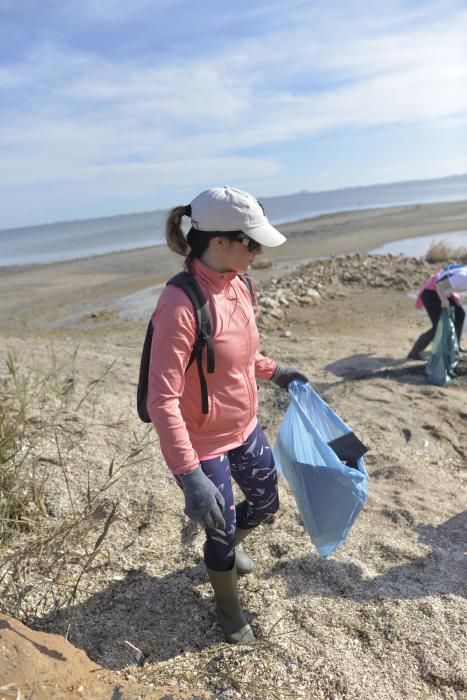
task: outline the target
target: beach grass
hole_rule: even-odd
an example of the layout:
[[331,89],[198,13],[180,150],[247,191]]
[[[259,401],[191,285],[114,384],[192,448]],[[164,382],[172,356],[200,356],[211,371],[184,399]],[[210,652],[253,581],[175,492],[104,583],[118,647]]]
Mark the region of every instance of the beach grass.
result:
[[[0,407],[0,581],[3,585],[5,609],[18,618],[29,621],[73,603],[83,577],[101,549],[117,513],[119,500],[112,500],[108,494],[125,469],[145,460],[145,438],[129,452],[114,455],[99,476],[89,474],[85,490],[76,488],[72,476],[74,465],[70,464],[68,444],[84,439],[92,422],[90,418],[94,413],[113,368],[113,360],[95,377],[83,381],[76,371],[77,345],[69,357],[59,362],[52,348],[49,353],[48,367],[41,370],[31,368],[19,362],[13,351],[7,352],[7,374],[2,378],[4,400]],[[60,508],[51,508],[44,495],[49,488],[60,490],[65,496]],[[70,567],[70,561],[80,562],[78,566]]]
[[440,241],[432,244],[427,252],[425,256],[426,261],[430,263],[447,263],[455,261],[460,263],[467,262],[467,248],[463,246],[455,247],[446,242]]
[[3,401],[0,407],[0,543],[9,540],[12,536],[15,530],[27,529],[29,521],[27,514],[29,499],[26,486],[26,472],[25,465],[28,458],[29,450],[25,443],[27,404],[27,385],[19,370],[14,354],[9,351],[6,362],[9,381],[4,382],[3,391]]

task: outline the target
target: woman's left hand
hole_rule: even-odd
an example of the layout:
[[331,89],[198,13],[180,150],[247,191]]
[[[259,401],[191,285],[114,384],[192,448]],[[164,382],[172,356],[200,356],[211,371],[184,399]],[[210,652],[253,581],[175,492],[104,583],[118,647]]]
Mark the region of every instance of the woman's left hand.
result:
[[287,390],[290,382],[294,380],[303,381],[301,382],[307,383],[309,382],[308,378],[302,373],[294,367],[286,366],[278,363],[275,371],[272,377],[271,376],[271,381],[281,388]]

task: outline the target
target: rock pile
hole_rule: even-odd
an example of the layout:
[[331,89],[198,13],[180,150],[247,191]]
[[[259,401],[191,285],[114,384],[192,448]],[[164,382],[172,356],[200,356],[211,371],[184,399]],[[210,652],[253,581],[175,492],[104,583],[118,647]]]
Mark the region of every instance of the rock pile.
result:
[[269,326],[282,319],[285,310],[295,306],[309,306],[319,304],[323,296],[330,298],[346,295],[345,288],[386,288],[404,291],[415,290],[436,271],[433,266],[424,260],[392,255],[356,255],[340,256],[314,262],[301,266],[279,278],[274,278],[260,285],[258,293],[260,314],[258,324],[264,326]]

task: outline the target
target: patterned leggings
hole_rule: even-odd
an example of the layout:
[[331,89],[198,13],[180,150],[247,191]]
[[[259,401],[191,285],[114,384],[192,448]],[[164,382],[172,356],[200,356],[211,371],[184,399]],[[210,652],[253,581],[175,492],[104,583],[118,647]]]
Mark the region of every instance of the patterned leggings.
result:
[[[226,522],[226,529],[206,529],[205,562],[209,569],[220,571],[232,569],[235,553],[235,542],[237,526],[242,529],[254,528],[267,518],[276,513],[279,507],[277,476],[273,455],[267,439],[258,424],[246,441],[240,446],[218,457],[200,462],[203,471],[217,487],[225,499],[224,517]],[[235,507],[232,487],[232,477],[246,498]]]

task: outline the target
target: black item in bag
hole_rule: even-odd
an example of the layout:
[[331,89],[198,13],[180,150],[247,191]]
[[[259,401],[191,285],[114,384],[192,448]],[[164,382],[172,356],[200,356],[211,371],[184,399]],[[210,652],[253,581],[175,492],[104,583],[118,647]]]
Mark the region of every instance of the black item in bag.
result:
[[352,431],[345,434],[327,443],[338,457],[340,461],[352,468],[357,468],[357,460],[361,457],[369,450]]

